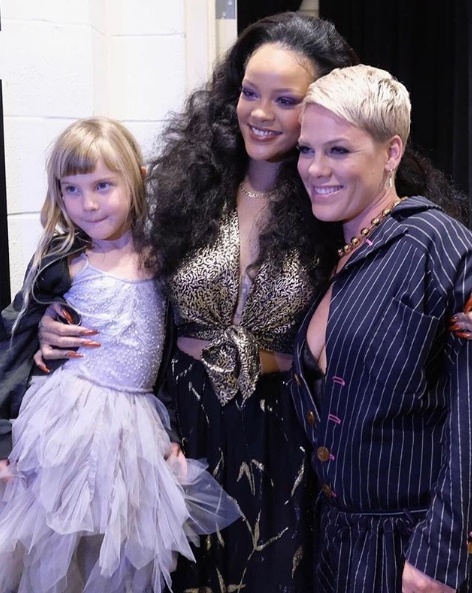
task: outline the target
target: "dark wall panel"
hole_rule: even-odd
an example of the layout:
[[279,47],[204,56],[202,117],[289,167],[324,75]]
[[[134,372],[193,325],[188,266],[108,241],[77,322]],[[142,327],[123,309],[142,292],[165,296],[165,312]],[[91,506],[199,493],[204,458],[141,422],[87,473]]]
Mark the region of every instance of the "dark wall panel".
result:
[[2,82],[0,79],[0,308],[4,308],[9,303],[11,298],[10,291],[10,278],[7,216],[6,187],[5,162],[4,139]]
[[406,85],[412,96],[412,141],[433,160],[434,164],[449,175],[460,189],[472,198],[472,79],[472,1],[468,0],[398,0],[394,2],[380,2],[376,0],[320,0],[320,16],[331,20],[354,48],[363,62],[384,68],[390,71]]
[[[4,141],[3,108],[2,82],[0,79],[0,308],[4,308],[10,301],[10,278],[9,257],[8,238],[7,215],[6,190],[5,160]],[[0,32],[1,30],[1,15],[0,17]]]

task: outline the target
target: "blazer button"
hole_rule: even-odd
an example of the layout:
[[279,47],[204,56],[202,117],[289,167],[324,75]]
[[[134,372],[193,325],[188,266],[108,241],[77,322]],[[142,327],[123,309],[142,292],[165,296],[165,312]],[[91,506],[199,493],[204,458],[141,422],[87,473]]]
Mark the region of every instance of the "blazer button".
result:
[[315,423],[315,416],[313,412],[311,410],[307,412],[306,416],[308,421],[310,425],[314,425]]
[[327,484],[323,484],[321,488],[322,488],[322,491],[326,497],[331,498],[333,495],[332,491],[329,485]]
[[298,386],[302,385],[301,384],[301,380],[298,374],[296,373],[294,373],[294,379]]
[[321,446],[317,448],[317,455],[318,459],[322,462],[327,462],[330,458],[330,454],[329,450],[325,447]]

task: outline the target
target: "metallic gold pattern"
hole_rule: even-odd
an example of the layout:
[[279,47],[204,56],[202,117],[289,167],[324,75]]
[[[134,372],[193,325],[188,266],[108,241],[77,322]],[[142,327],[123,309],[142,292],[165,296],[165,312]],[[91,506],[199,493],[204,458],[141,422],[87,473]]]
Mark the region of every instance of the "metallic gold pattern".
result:
[[170,286],[170,296],[179,335],[207,340],[211,343],[202,351],[202,360],[221,404],[225,405],[241,391],[243,402],[253,393],[260,373],[259,349],[290,354],[297,326],[313,294],[313,289],[307,271],[302,267],[297,253],[286,254],[281,266],[277,266],[271,261],[264,262],[255,276],[244,307],[240,324],[234,325],[233,320],[237,305],[240,277],[240,240],[237,211],[233,210],[224,217],[217,240],[214,245],[204,247],[191,256],[180,268],[172,279]]

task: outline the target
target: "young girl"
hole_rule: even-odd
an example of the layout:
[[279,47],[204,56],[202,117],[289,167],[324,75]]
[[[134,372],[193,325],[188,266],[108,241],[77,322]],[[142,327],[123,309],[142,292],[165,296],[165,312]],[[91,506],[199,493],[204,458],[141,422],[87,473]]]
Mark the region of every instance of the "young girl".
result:
[[[0,486],[0,591],[26,593],[91,593],[160,592],[174,566],[177,553],[193,559],[188,540],[197,541],[197,535],[222,529],[239,516],[235,505],[198,460],[184,460],[177,446],[169,441],[167,412],[152,392],[161,359],[164,335],[165,303],[141,260],[146,209],[141,155],[135,140],[120,123],[104,118],[93,118],[75,122],[59,136],[48,159],[48,191],[42,214],[45,230],[30,267],[21,295],[2,315],[3,346],[0,356],[4,372],[0,406],[4,420],[0,423],[2,468]],[[68,316],[77,314],[85,325],[100,329],[101,348],[83,354],[81,348],[60,368],[47,376],[35,377],[22,399],[16,381],[23,360],[15,342],[23,340],[39,311],[44,312],[44,294],[59,294],[65,282],[69,287],[64,298],[71,307]],[[12,421],[12,451],[4,460],[10,424],[21,399],[19,418]]]

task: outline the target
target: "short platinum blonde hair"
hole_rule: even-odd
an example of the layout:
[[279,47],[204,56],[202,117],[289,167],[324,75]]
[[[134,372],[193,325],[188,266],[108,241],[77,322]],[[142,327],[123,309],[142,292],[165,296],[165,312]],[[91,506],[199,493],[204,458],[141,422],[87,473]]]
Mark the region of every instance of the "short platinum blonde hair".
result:
[[353,66],[335,69],[328,74],[321,77],[311,84],[304,99],[302,115],[305,108],[311,104],[316,104],[323,107],[354,125],[366,131],[378,142],[385,142],[397,134],[406,146],[410,131],[411,105],[409,94],[405,86],[388,72],[384,70],[362,64]]

